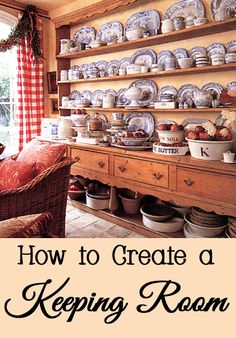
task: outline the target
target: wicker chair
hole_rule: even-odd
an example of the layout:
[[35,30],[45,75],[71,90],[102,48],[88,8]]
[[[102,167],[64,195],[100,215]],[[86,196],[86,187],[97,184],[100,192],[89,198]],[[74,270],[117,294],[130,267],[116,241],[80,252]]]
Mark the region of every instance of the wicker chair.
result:
[[65,218],[66,212],[67,196],[71,165],[76,162],[76,159],[72,159],[68,158],[52,166],[44,171],[27,184],[17,189],[11,190],[0,191],[0,221],[15,217],[32,214],[41,213],[46,211],[51,213],[54,221],[54,226],[51,234],[56,237],[65,237]]

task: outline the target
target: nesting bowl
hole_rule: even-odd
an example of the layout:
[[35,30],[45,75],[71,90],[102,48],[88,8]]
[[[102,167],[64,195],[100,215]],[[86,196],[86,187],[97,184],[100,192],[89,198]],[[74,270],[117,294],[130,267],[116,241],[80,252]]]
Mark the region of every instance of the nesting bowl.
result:
[[185,133],[184,130],[170,131],[172,130],[157,130],[159,138],[160,143],[169,144],[174,144],[179,143],[179,144],[183,142],[185,137]]
[[155,204],[146,204],[142,206],[140,210],[141,214],[150,220],[155,221],[165,221],[173,217],[174,215],[174,210],[171,208],[163,204],[159,204],[153,203]]
[[193,59],[190,57],[188,58],[180,58],[177,60],[179,65],[181,69],[189,68],[192,67],[193,63]]
[[229,151],[232,147],[233,141],[213,141],[195,140],[187,139],[190,151],[191,156],[198,159],[209,160],[222,160],[223,158],[223,153]]
[[186,221],[187,225],[187,227],[185,227],[187,231],[188,232],[194,236],[199,237],[207,237],[205,238],[217,237],[222,234],[225,230],[227,226],[227,224],[226,224],[219,226],[202,226],[192,223],[190,220],[189,214],[185,214],[184,219]]

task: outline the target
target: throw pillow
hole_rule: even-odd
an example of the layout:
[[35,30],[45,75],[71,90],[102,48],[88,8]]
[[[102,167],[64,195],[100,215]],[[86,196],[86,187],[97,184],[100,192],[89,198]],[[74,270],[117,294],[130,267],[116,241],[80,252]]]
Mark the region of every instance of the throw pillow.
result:
[[36,163],[36,175],[39,175],[43,171],[53,165],[61,161],[66,150],[66,144],[51,143],[39,140],[40,139],[34,139],[28,143],[23,149],[20,153],[18,157],[19,160],[27,162],[31,161]]
[[16,161],[10,158],[3,160],[0,164],[0,190],[9,190],[18,188],[26,184],[32,180],[35,176],[35,163],[31,162],[32,163],[26,163],[16,160]]

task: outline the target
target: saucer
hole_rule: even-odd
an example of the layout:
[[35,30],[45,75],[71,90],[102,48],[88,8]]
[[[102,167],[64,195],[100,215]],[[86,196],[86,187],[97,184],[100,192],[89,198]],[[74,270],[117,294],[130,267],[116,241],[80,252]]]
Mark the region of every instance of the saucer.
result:
[[235,160],[232,162],[227,162],[223,160],[220,161],[227,164],[232,164],[236,163],[236,160]]

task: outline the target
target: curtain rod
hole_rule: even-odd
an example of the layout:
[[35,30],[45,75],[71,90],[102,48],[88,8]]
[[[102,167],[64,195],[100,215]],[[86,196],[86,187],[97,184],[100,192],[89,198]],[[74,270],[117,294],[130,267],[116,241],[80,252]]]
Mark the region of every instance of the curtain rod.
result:
[[[23,10],[26,8],[24,7],[11,5],[9,4],[10,5],[0,2],[0,6],[6,7],[11,9],[18,10]],[[50,17],[42,14],[38,13],[38,17],[39,16],[46,19],[50,19]]]

